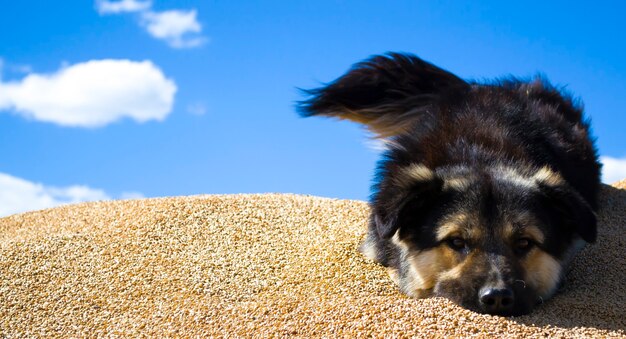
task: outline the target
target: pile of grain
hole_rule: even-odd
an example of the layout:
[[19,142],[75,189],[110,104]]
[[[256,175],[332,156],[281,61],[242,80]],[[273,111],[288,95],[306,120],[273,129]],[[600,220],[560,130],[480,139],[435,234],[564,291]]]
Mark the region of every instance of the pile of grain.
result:
[[[89,203],[0,218],[0,337],[138,335],[161,336],[223,335],[240,336],[378,336],[401,335],[430,337],[434,335],[465,336],[471,335],[526,336],[626,336],[626,261],[625,257],[626,190],[605,186],[602,193],[598,244],[585,249],[575,262],[564,291],[528,316],[509,318],[475,314],[440,298],[414,300],[400,294],[381,267],[365,260],[356,250],[364,234],[368,208],[364,202],[291,195],[247,195],[203,196]],[[626,182],[617,184],[626,189]]]

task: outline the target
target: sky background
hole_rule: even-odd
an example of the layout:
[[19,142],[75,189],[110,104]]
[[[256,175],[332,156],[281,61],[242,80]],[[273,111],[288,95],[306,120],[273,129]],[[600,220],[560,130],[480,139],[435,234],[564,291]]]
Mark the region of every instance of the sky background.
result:
[[489,79],[510,74],[527,77],[540,73],[582,99],[605,164],[605,183],[626,177],[626,26],[624,1],[573,2],[569,1],[470,1],[324,1],[152,1],[27,0],[2,2],[0,17],[0,215],[89,200],[208,194],[281,192],[366,200],[379,151],[362,128],[352,123],[315,118],[301,119],[294,111],[295,101],[303,99],[297,88],[312,88],[339,77],[354,63],[373,55],[391,51],[411,52],[466,79]]

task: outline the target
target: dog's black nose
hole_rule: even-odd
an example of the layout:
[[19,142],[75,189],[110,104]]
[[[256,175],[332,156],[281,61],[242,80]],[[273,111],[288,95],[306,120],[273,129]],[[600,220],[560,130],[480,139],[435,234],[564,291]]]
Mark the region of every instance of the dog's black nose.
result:
[[479,295],[479,300],[481,305],[486,312],[492,314],[502,314],[510,312],[513,307],[514,303],[514,295],[513,291],[509,288],[499,288],[485,287],[480,290]]

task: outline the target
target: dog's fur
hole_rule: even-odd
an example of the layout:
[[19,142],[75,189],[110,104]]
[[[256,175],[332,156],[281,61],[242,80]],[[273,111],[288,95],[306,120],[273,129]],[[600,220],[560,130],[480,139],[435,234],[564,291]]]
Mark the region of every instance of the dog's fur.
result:
[[299,109],[303,116],[321,115],[356,121],[365,125],[387,144],[388,149],[380,162],[371,202],[372,210],[368,235],[360,249],[365,255],[385,266],[404,294],[416,297],[444,296],[467,308],[485,313],[511,315],[526,314],[538,303],[552,296],[561,283],[568,262],[584,242],[594,242],[596,238],[596,210],[601,166],[580,105],[544,80],[523,81],[511,78],[490,83],[469,82],[412,55],[391,53],[383,56],[376,56],[357,64],[343,76],[322,88],[306,91],[309,99],[300,103]]

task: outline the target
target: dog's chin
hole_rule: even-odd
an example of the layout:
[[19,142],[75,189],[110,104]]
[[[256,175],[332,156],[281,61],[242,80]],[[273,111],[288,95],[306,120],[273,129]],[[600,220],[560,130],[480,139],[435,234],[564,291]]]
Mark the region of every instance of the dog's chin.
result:
[[520,316],[528,314],[533,310],[533,306],[527,303],[521,302],[517,302],[512,309],[504,311],[495,312],[491,312],[485,309],[479,305],[477,301],[460,301],[443,295],[440,297],[445,297],[458,305],[464,308],[477,313],[486,314],[505,317],[513,317]]

